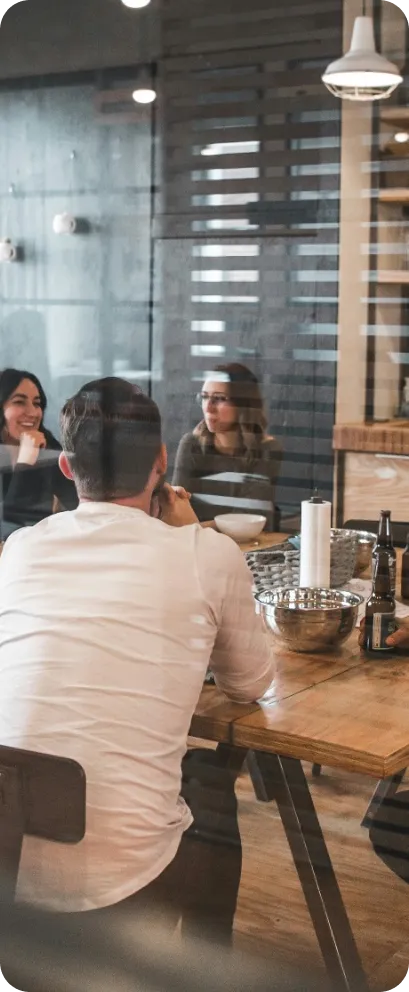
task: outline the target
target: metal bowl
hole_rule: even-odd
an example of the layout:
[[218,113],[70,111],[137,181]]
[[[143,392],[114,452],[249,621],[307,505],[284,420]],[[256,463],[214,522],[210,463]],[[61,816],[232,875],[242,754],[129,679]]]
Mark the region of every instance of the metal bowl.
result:
[[355,531],[358,541],[357,548],[357,552],[354,575],[359,576],[363,574],[371,565],[372,553],[374,547],[377,539],[377,535],[373,533],[364,531]]
[[301,653],[310,653],[323,651],[330,646],[341,644],[349,637],[356,626],[359,606],[364,601],[360,595],[341,590],[304,588],[283,588],[276,590],[261,592],[255,597],[268,629],[281,638],[291,650]]

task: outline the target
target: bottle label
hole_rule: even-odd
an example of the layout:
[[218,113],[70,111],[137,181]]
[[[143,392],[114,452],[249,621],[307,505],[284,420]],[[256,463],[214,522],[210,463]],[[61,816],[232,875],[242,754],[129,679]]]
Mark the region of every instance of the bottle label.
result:
[[387,638],[396,630],[395,613],[377,613],[370,617],[366,617],[366,645],[368,650],[377,651],[391,651],[391,646],[386,644]]
[[394,597],[396,590],[396,560],[392,555],[389,560],[389,566],[391,586],[391,592]]

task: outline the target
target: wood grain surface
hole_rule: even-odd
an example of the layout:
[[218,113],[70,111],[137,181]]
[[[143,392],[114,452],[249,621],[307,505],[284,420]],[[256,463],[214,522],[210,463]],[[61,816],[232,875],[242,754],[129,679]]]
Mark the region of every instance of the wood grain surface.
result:
[[380,423],[368,424],[362,423],[340,424],[335,425],[333,433],[333,446],[334,450],[366,452],[409,455],[409,420],[397,420]]
[[409,203],[409,189],[400,187],[392,187],[388,188],[382,188],[379,192],[379,201],[385,203],[398,203],[405,204]]
[[387,507],[391,510],[393,521],[408,521],[409,511],[409,455],[402,455],[366,454],[355,452],[347,452],[345,462],[344,503],[344,519],[377,519],[382,508]]
[[[286,755],[383,779],[409,764],[409,653],[375,660],[369,659],[358,647],[358,632],[354,634],[341,648],[318,654],[304,655],[291,652],[271,635],[271,647],[276,663],[275,692],[272,703],[262,706],[234,706],[212,687],[204,687],[191,727],[191,736],[214,741],[229,741],[245,748],[252,748]],[[264,534],[263,539],[267,545],[282,536]],[[401,555],[398,551],[398,576]]]
[[[384,992],[402,983],[409,964],[409,938],[408,889],[404,882],[393,874],[374,853],[367,833],[360,825],[370,799],[380,767],[392,769],[403,761],[403,754],[396,750],[397,738],[404,735],[409,659],[385,659],[381,664],[364,660],[354,636],[336,656],[302,656],[274,647],[277,665],[276,704],[265,709],[230,705],[216,689],[204,688],[192,729],[203,734],[207,746],[211,740],[228,740],[231,733],[240,745],[273,743],[283,749],[284,744],[324,760],[321,777],[312,778],[310,762],[304,767],[372,992]],[[239,824],[243,847],[243,869],[234,929],[235,946],[274,959],[275,966],[299,963],[307,972],[317,968],[322,976],[321,989],[328,988],[322,960],[276,805],[257,802],[248,775],[243,772],[238,781]],[[282,539],[282,535],[262,535],[265,547]],[[332,750],[331,768],[323,755]],[[386,742],[389,752],[386,761],[381,749]],[[394,725],[399,713],[399,731]],[[398,574],[401,554],[398,550]],[[319,746],[325,740],[325,750]]]
[[[397,987],[403,980],[409,967],[409,935],[408,886],[375,855],[367,831],[360,826],[374,787],[373,778],[323,766],[320,778],[313,778],[310,764],[305,764],[305,771],[370,986],[371,992],[383,992]],[[292,860],[288,844],[275,803],[260,803],[255,798],[249,776],[243,773],[238,780],[239,824],[243,847],[243,868],[234,929],[235,948],[245,949],[271,960],[272,968],[291,964],[300,967],[306,975],[317,969],[322,978],[317,984],[317,992],[330,992],[316,938]]]
[[363,659],[357,667],[279,701],[277,705],[262,707],[236,721],[233,728],[233,741],[238,745],[282,754],[350,771],[363,773],[378,779],[388,776],[409,764],[409,727],[408,714],[409,682],[409,657],[400,660],[368,661]]

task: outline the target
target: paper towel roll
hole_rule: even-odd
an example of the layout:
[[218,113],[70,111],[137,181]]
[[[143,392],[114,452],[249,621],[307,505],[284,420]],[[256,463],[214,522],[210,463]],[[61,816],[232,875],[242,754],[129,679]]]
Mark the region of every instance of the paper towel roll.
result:
[[330,550],[331,528],[331,503],[315,497],[302,503],[301,522],[300,587],[325,588],[330,588]]

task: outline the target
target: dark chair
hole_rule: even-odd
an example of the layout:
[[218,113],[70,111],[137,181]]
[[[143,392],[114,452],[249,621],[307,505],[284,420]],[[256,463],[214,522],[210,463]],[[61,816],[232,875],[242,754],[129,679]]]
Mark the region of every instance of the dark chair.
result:
[[0,746],[0,871],[3,900],[14,902],[23,839],[26,834],[65,844],[78,844],[85,836],[85,807],[86,787],[85,774],[81,766],[73,760],[41,753]]

